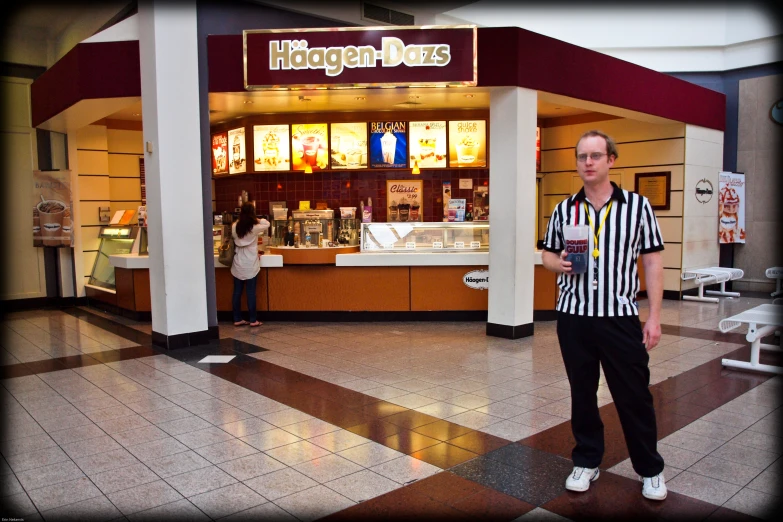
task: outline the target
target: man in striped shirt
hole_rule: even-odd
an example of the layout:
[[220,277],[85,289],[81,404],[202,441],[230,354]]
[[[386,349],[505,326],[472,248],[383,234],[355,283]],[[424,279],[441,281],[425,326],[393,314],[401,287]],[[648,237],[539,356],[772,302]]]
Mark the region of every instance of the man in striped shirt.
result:
[[[604,450],[604,434],[597,404],[599,366],[602,367],[619,415],[633,467],[643,481],[642,494],[647,498],[663,501],[667,493],[663,474],[664,462],[657,450],[657,430],[652,396],[649,390],[648,351],[656,346],[661,337],[660,314],[663,290],[663,271],[660,251],[664,248],[659,226],[647,198],[620,188],[609,180],[609,172],[618,156],[616,145],[607,134],[593,130],[582,135],[576,146],[576,167],[585,187],[556,206],[550,219],[544,242],[543,263],[546,268],[558,274],[559,295],[557,333],[571,389],[572,411],[572,429],[576,442],[571,456],[575,467],[566,481],[566,488],[572,491],[587,491],[591,482],[597,479]],[[578,274],[573,272],[571,261],[566,260],[564,229],[576,225],[586,225],[588,239],[581,249],[587,252],[587,272]],[[643,330],[639,319],[636,295],[639,290],[637,259],[640,254],[644,267],[649,314]]]

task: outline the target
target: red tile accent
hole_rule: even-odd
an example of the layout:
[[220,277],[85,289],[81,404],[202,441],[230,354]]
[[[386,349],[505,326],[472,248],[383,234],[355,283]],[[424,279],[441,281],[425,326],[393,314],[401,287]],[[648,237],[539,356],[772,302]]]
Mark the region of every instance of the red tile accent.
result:
[[472,429],[443,420],[440,420],[435,422],[414,428],[413,431],[440,440],[447,441],[474,431]]
[[408,410],[408,411],[388,416],[384,418],[385,421],[410,429],[411,429],[440,420],[429,415],[413,410]]
[[477,457],[477,454],[447,443],[443,442],[412,453],[411,456],[418,459],[429,463],[442,469],[447,469]]
[[409,455],[421,450],[435,445],[441,442],[437,440],[408,430],[403,430],[388,437],[381,443],[390,448]]
[[512,443],[510,441],[485,433],[474,431],[450,440],[449,443],[477,454],[481,455]]
[[410,491],[430,498],[438,502],[450,505],[457,503],[474,494],[484,491],[486,488],[481,485],[450,472],[443,472],[418,481],[405,488]]
[[536,506],[497,491],[488,489],[484,491],[471,496],[458,503],[453,505],[453,507],[468,514],[473,517],[484,520],[503,521],[510,521],[534,509]]

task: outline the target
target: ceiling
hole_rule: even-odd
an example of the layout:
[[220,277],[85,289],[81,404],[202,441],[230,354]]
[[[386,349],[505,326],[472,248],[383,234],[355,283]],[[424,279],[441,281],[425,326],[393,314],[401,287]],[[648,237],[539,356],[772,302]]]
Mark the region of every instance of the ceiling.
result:
[[[349,112],[450,109],[488,109],[490,104],[490,88],[368,88],[363,89],[315,90],[215,93],[209,94],[210,112],[210,124],[217,124],[234,119],[260,114],[310,112]],[[548,101],[539,97],[538,104],[538,118],[548,118],[589,113],[591,110]],[[141,103],[138,102],[107,117],[114,120],[142,121]]]

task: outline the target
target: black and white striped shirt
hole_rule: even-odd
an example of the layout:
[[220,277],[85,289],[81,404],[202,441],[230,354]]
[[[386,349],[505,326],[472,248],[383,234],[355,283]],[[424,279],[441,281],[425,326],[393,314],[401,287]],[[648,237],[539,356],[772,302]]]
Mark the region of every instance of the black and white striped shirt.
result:
[[[583,316],[606,317],[638,315],[636,296],[640,285],[637,267],[638,255],[664,250],[663,241],[658,223],[647,198],[620,188],[612,182],[614,190],[610,199],[614,201],[598,238],[600,255],[596,261],[590,253],[594,248],[593,228],[589,233],[588,270],[583,274],[560,274],[558,278],[560,293],[556,309],[561,312]],[[544,249],[558,254],[564,249],[563,226],[568,225],[589,225],[585,210],[585,201],[595,230],[599,227],[605,215],[609,201],[598,212],[586,198],[583,187],[577,194],[568,198],[557,205],[549,221],[544,241]],[[596,267],[598,285],[595,290],[592,285]]]

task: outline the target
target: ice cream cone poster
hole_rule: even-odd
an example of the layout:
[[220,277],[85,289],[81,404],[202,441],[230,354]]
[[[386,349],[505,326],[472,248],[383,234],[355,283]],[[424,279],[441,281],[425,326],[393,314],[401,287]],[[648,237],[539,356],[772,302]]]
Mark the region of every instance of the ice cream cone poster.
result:
[[246,152],[245,131],[244,126],[240,128],[234,129],[228,131],[228,144],[230,153],[229,158],[229,174],[238,174],[246,172]]
[[368,153],[367,140],[367,122],[358,122],[356,123],[333,123],[330,127],[330,164],[332,169],[362,169],[367,168]]
[[34,171],[33,178],[32,211],[33,219],[33,246],[64,247],[73,247],[73,239],[72,203],[71,199],[70,180],[71,172],[67,170],[59,171]]
[[228,134],[225,132],[212,134],[212,166],[214,175],[228,174]]
[[449,167],[487,167],[486,146],[486,120],[464,120],[462,121],[449,121]]
[[407,122],[401,121],[382,121],[380,122],[370,122],[370,164],[371,168],[407,168],[408,164],[407,157],[408,153],[407,142]]
[[253,125],[254,143],[254,171],[290,171],[290,133],[288,125]]
[[410,150],[409,167],[413,168],[417,163],[419,168],[443,168],[447,167],[446,153],[446,121],[431,121],[427,122],[419,121],[411,121],[409,134],[410,136]]
[[422,202],[423,198],[423,180],[387,180],[387,222],[398,222],[421,221],[423,220]]
[[745,243],[746,238],[745,219],[745,174],[721,172],[719,176],[719,196],[718,200],[719,220],[719,240],[720,244],[739,243]]
[[328,169],[329,165],[328,155],[327,124],[323,123],[321,124],[298,124],[292,125],[291,147],[292,169],[296,171],[305,171],[309,165],[312,171]]

